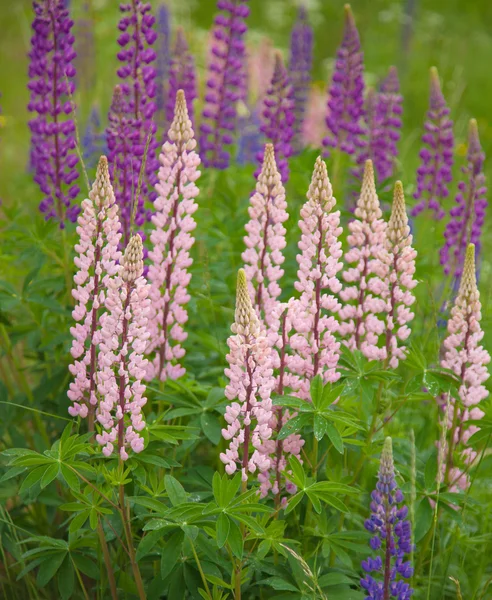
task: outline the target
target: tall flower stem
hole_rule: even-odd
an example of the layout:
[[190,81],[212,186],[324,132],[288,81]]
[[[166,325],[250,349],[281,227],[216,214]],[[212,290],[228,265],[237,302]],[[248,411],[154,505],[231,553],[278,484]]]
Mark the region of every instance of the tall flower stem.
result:
[[100,543],[108,578],[109,585],[110,587],[112,600],[118,600],[117,589],[109,551],[104,532],[101,521],[102,520],[98,519],[98,535]]
[[200,561],[194,545],[190,537],[189,540],[195,560],[203,583],[207,594],[210,599],[211,600],[213,600],[213,597],[210,591],[207,580],[206,578]]

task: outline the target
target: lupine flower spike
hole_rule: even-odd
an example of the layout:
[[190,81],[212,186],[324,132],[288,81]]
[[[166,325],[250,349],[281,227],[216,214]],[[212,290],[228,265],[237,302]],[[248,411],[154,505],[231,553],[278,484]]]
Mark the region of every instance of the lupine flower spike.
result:
[[194,242],[192,233],[196,226],[193,216],[198,207],[195,201],[199,191],[195,183],[200,175],[198,168],[201,160],[195,150],[196,144],[191,122],[188,116],[184,92],[179,90],[176,97],[174,118],[160,156],[161,165],[158,175],[159,181],[156,188],[159,195],[153,204],[157,212],[151,217],[154,228],[150,235],[152,250],[148,253],[151,261],[148,276],[151,287],[151,297],[152,301],[149,325],[151,336],[147,351],[156,353],[154,360],[149,365],[148,378],[157,377],[162,380],[176,379],[186,372],[179,362],[186,352],[180,344],[188,337],[183,327],[188,317],[185,307],[189,300],[187,289],[191,276],[188,270],[192,263],[189,252]]
[[[360,581],[362,587],[367,595],[365,600],[389,600],[393,598],[400,600],[409,600],[413,594],[413,590],[407,582],[413,575],[413,569],[409,560],[406,560],[412,551],[411,536],[411,523],[407,520],[408,508],[403,504],[404,496],[396,484],[391,437],[386,437],[382,453],[376,488],[371,495],[371,517],[365,521],[365,528],[373,535],[369,543],[376,556],[362,561],[362,567],[366,574]],[[374,578],[370,573],[375,573],[378,579]]]
[[440,258],[446,274],[451,274],[454,281],[454,290],[458,289],[463,268],[466,249],[468,242],[475,244],[477,251],[477,256],[480,256],[482,227],[484,223],[486,207],[488,203],[486,198],[487,192],[483,167],[485,156],[481,148],[476,121],[472,119],[469,125],[467,164],[463,169],[464,179],[458,184],[459,192],[456,198],[457,205],[450,210],[450,219],[446,226],[445,233],[445,244],[441,251]]
[[103,428],[102,433],[96,435],[96,440],[103,448],[103,455],[108,456],[113,455],[115,443],[119,457],[123,460],[128,459],[130,449],[137,453],[144,449],[144,440],[140,433],[145,427],[142,409],[146,403],[144,379],[148,360],[143,357],[148,341],[147,318],[150,303],[149,294],[149,286],[143,276],[143,246],[139,234],[132,236],[126,250],[117,275],[109,280],[105,303],[106,313],[101,316],[101,323],[97,380],[97,390],[101,398],[97,415],[97,420]]
[[[480,429],[473,425],[467,427],[466,422],[471,419],[476,420],[480,419],[485,415],[477,405],[488,397],[488,392],[484,384],[489,375],[486,365],[490,362],[490,356],[480,343],[484,335],[480,325],[481,315],[481,306],[479,292],[477,288],[475,266],[475,245],[469,244],[467,248],[463,273],[459,290],[448,324],[448,336],[444,342],[444,355],[441,366],[452,370],[460,380],[460,405],[451,396],[447,416],[451,438],[447,453],[446,482],[456,489],[467,489],[469,485],[468,470],[478,455],[472,448],[467,447],[468,439]],[[461,462],[467,467],[463,471],[456,462],[455,451],[461,451]]]
[[209,66],[209,75],[201,128],[200,147],[201,156],[204,166],[224,169],[228,167],[230,156],[226,148],[234,142],[233,134],[236,126],[236,103],[242,96],[245,54],[244,38],[247,28],[245,21],[249,13],[249,8],[246,0],[218,0],[217,7],[221,11],[215,18],[213,37],[212,55]]
[[197,92],[196,77],[194,59],[192,55],[189,51],[188,45],[182,28],[178,28],[176,36],[176,40],[172,52],[169,73],[169,81],[168,86],[169,90],[166,108],[166,117],[169,124],[173,121],[174,115],[175,101],[178,90],[182,89],[185,95],[189,117],[192,123],[194,116],[193,103],[197,96]]
[[385,278],[387,287],[384,294],[386,301],[385,349],[387,362],[391,368],[396,368],[401,360],[405,358],[405,349],[404,343],[411,331],[408,325],[414,317],[411,307],[415,300],[413,290],[418,282],[414,279],[416,252],[412,246],[412,236],[409,229],[402,183],[399,181],[395,184],[392,210],[386,232],[385,252],[383,260],[388,268]]
[[288,71],[293,89],[295,122],[294,123],[294,135],[292,144],[295,151],[299,152],[303,146],[302,137],[302,133],[308,95],[311,82],[311,74],[313,55],[313,31],[308,22],[307,13],[305,6],[301,5],[298,12],[297,19],[291,34],[289,66]]
[[296,258],[299,266],[295,288],[300,294],[300,298],[290,302],[289,317],[294,332],[290,339],[290,346],[295,355],[289,358],[289,370],[301,378],[299,395],[308,399],[310,380],[318,374],[322,375],[325,382],[335,382],[340,376],[337,370],[339,355],[339,345],[334,336],[338,328],[334,315],[340,308],[340,304],[335,295],[340,292],[341,286],[336,274],[342,269],[341,255],[342,257],[341,243],[338,239],[342,231],[340,224],[340,211],[333,211],[336,203],[328,176],[325,162],[318,156],[307,196],[308,200],[301,209],[299,225],[301,230],[301,238],[298,245],[300,252]]
[[350,248],[345,255],[345,260],[350,266],[343,271],[345,286],[339,295],[345,304],[340,311],[340,334],[346,338],[346,345],[351,349],[360,349],[369,360],[385,359],[385,350],[378,347],[379,336],[384,332],[384,313],[387,305],[382,296],[386,288],[384,279],[386,272],[384,264],[381,260],[384,250],[386,224],[383,219],[375,186],[372,160],[366,160],[361,192],[354,214],[355,218],[348,225],[350,232],[347,238]]
[[96,385],[97,361],[97,345],[101,340],[101,334],[99,330],[99,318],[104,309],[106,291],[110,280],[117,272],[117,266],[121,256],[118,247],[120,240],[118,210],[109,177],[107,158],[103,156],[99,161],[95,181],[87,199],[82,202],[82,210],[78,218],[77,232],[79,236],[79,242],[75,247],[77,254],[75,261],[78,271],[74,278],[76,286],[71,292],[77,304],[72,314],[76,324],[71,330],[73,337],[71,353],[76,361],[69,368],[75,380],[69,386],[68,397],[74,404],[68,409],[71,416],[89,417],[89,430],[93,430],[94,416],[97,405]]
[[71,203],[79,192],[79,186],[75,183],[78,177],[75,130],[75,124],[72,117],[74,109],[70,98],[75,92],[74,78],[76,73],[73,63],[76,56],[73,48],[74,38],[71,32],[73,23],[62,0],[51,0],[44,2],[33,2],[35,16],[32,27],[34,31],[31,41],[29,79],[30,100],[28,106],[28,111],[37,115],[28,122],[31,132],[31,167],[34,172],[34,179],[45,196],[38,207],[47,219],[56,218],[62,228],[66,218],[75,223],[80,207]]
[[88,119],[82,139],[83,153],[83,157],[87,168],[92,168],[96,166],[99,157],[107,152],[106,143],[106,137],[103,131],[101,131],[101,123],[99,110],[97,106],[93,105],[90,115]]
[[271,352],[268,342],[250,299],[245,271],[241,268],[238,273],[235,321],[231,328],[233,335],[228,338],[229,353],[226,358],[230,366],[224,370],[229,382],[225,389],[225,395],[232,403],[226,407],[225,419],[228,425],[222,431],[223,438],[230,441],[229,447],[220,457],[228,474],[232,475],[237,469],[241,469],[243,484],[248,480],[248,473],[261,473],[269,470],[271,463],[265,443],[272,436],[272,430],[269,424],[272,417],[272,403],[271,396],[275,383],[271,362]]
[[[293,126],[295,119],[293,90],[281,57],[279,52],[275,56],[275,65],[270,87],[264,100],[264,108],[262,114],[262,123],[261,130],[274,147],[279,171],[283,182],[287,182],[289,174],[288,159],[292,154],[291,140],[293,135]],[[263,160],[263,152],[258,157],[260,164]]]
[[[171,33],[170,12],[166,3],[161,3],[157,10],[157,29],[156,52],[156,112],[158,113],[160,124],[167,128],[171,123],[173,116],[172,109],[169,119],[167,112],[168,101],[171,95],[169,83],[171,56],[170,47]],[[172,96],[171,104],[174,105],[174,101],[177,89],[177,87]],[[165,121],[162,120],[165,116]]]
[[449,196],[449,184],[452,179],[453,153],[454,149],[453,121],[449,118],[450,111],[441,90],[437,69],[433,66],[430,73],[430,92],[429,109],[424,127],[425,131],[422,140],[424,146],[420,152],[421,163],[417,171],[417,189],[413,196],[418,202],[412,210],[412,216],[417,216],[426,208],[434,212],[434,218],[439,220],[443,218],[445,214],[442,201]]
[[364,131],[362,120],[364,112],[364,82],[363,75],[364,67],[359,35],[350,5],[346,4],[345,9],[345,25],[343,39],[341,44],[337,51],[336,61],[331,83],[329,88],[328,113],[326,121],[329,132],[327,137],[323,140],[323,144],[327,150],[331,148],[338,149],[347,154],[352,155],[362,146],[362,138]]

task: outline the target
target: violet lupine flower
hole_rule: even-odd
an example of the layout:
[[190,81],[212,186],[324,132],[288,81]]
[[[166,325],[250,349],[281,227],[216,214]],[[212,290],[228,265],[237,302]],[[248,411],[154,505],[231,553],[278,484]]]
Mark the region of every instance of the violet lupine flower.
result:
[[92,168],[96,166],[99,157],[107,153],[106,135],[101,129],[101,121],[98,107],[94,105],[88,118],[84,133],[82,137],[83,157],[87,168]]
[[410,335],[411,331],[408,325],[414,318],[414,314],[410,308],[416,299],[412,291],[418,283],[414,278],[415,270],[415,261],[417,253],[412,246],[413,237],[410,232],[402,183],[397,181],[394,188],[394,196],[392,210],[386,231],[385,251],[381,259],[388,269],[385,275],[386,287],[384,294],[386,301],[385,346],[385,358],[391,368],[396,368],[400,360],[404,360],[406,348],[403,344]]
[[[477,452],[467,446],[468,440],[480,428],[474,425],[466,427],[466,422],[471,419],[480,420],[485,413],[477,406],[488,397],[488,391],[483,384],[490,377],[486,366],[490,361],[490,356],[480,343],[484,336],[480,323],[481,317],[481,303],[476,281],[475,258],[475,244],[469,244],[467,248],[463,273],[458,294],[448,322],[448,336],[444,341],[444,355],[441,366],[452,370],[460,380],[459,396],[461,404],[456,408],[454,397],[449,398],[447,419],[451,437],[447,449],[446,482],[456,491],[460,489],[466,490],[469,486],[470,481],[466,471],[477,458]],[[461,461],[468,467],[463,471],[455,462],[455,453],[458,449],[461,454]]]
[[244,38],[247,28],[245,21],[249,13],[249,8],[246,0],[218,0],[217,7],[221,12],[216,16],[214,21],[212,54],[209,66],[209,76],[205,98],[205,107],[203,111],[203,121],[201,125],[200,152],[203,163],[206,167],[225,169],[229,164],[230,155],[226,148],[233,143],[233,135],[236,125],[236,103],[243,96],[245,60],[245,49]]
[[94,21],[91,8],[88,2],[84,2],[82,9],[84,15],[75,23],[75,44],[77,57],[75,63],[77,74],[77,88],[89,91],[94,88],[96,81],[96,56],[95,52]]
[[308,21],[306,8],[302,5],[300,5],[296,21],[291,34],[289,63],[288,72],[293,87],[294,109],[295,118],[294,127],[293,146],[296,152],[299,152],[303,146],[302,134],[304,118],[311,80],[311,75],[313,56],[313,31]]
[[[135,221],[138,226],[151,217],[151,212],[144,209],[145,198],[153,202],[156,196],[153,187],[157,180],[158,161],[156,155],[158,144],[155,136],[156,128],[154,117],[156,106],[154,99],[156,94],[156,71],[153,65],[156,59],[156,54],[152,47],[158,35],[153,28],[156,18],[150,13],[151,5],[140,0],[135,0],[130,3],[120,5],[122,16],[118,26],[121,33],[117,41],[121,48],[117,55],[122,64],[117,71],[118,77],[122,80],[117,110],[112,110],[113,115],[108,128],[108,139],[110,171],[113,179],[117,203],[120,207],[124,244],[129,243],[132,208],[134,201],[137,205]],[[140,197],[135,199],[132,194],[138,189],[138,180],[147,140],[150,134],[150,142],[145,167],[145,177],[142,184]],[[121,139],[120,134],[127,135],[125,140]],[[122,133],[116,135],[118,128]]]
[[[163,127],[168,127],[172,120],[173,116],[173,110],[177,87],[172,94],[169,87],[169,82],[171,59],[170,41],[171,37],[170,14],[169,8],[165,3],[161,3],[157,10],[157,31],[158,33],[156,47],[156,112],[160,115]],[[172,107],[170,117],[168,114],[167,109],[170,97]]]
[[345,9],[345,23],[343,40],[337,51],[335,67],[329,91],[328,110],[326,121],[329,132],[323,143],[328,153],[328,148],[338,149],[349,155],[354,155],[362,145],[362,138],[364,131],[362,120],[364,112],[364,81],[363,76],[364,66],[359,35],[350,5],[346,4]]
[[150,305],[149,291],[150,287],[143,276],[143,249],[141,237],[137,234],[131,237],[117,274],[108,280],[105,304],[106,312],[100,318],[101,327],[98,359],[97,390],[101,398],[96,418],[104,430],[96,436],[96,440],[103,448],[103,454],[108,457],[113,454],[116,443],[118,456],[124,461],[128,459],[130,447],[136,454],[144,449],[144,440],[140,433],[145,427],[142,408],[146,403],[144,378],[148,361],[143,356],[148,343],[147,317]]
[[324,161],[319,156],[316,161],[311,183],[307,195],[308,200],[301,209],[299,225],[301,232],[301,238],[298,244],[300,252],[296,257],[299,266],[295,288],[300,294],[300,299],[292,299],[289,303],[289,318],[294,332],[290,338],[290,346],[294,354],[289,360],[288,367],[290,372],[302,378],[298,395],[308,400],[310,380],[318,374],[322,375],[324,383],[337,381],[341,375],[337,370],[340,343],[336,341],[334,334],[338,328],[337,322],[332,313],[337,313],[341,306],[335,295],[340,292],[341,285],[337,278],[337,274],[342,268],[341,258],[342,254],[341,243],[338,239],[342,232],[340,225],[340,211],[333,211],[336,203]]
[[179,378],[186,372],[179,362],[186,353],[181,344],[188,337],[183,327],[189,317],[185,307],[190,298],[187,289],[191,276],[188,270],[192,263],[190,250],[194,242],[192,231],[197,227],[193,215],[199,206],[195,201],[199,191],[195,183],[200,175],[199,166],[201,157],[194,151],[196,144],[183,90],[177,92],[174,118],[160,156],[161,166],[158,173],[157,196],[154,205],[156,211],[152,218],[154,228],[149,236],[153,247],[148,256],[152,262],[149,268],[148,276],[151,287],[150,296],[152,301],[149,322],[150,338],[147,353],[155,351],[155,357],[149,366],[146,376],[150,379],[156,377],[162,380]]
[[178,90],[182,89],[185,95],[189,117],[192,123],[194,118],[193,102],[197,97],[197,90],[195,66],[193,55],[189,51],[188,45],[182,28],[178,28],[176,36],[175,44],[172,51],[169,71],[168,96],[166,106],[166,119],[169,124],[173,121],[175,105],[175,101]]
[[32,26],[34,33],[31,40],[29,75],[30,79],[28,86],[30,91],[29,112],[38,114],[29,123],[31,134],[31,166],[34,172],[34,179],[44,195],[39,207],[46,219],[55,218],[60,222],[60,227],[64,227],[65,217],[74,223],[80,207],[71,204],[79,192],[79,186],[74,182],[78,179],[75,128],[75,124],[72,116],[74,108],[69,96],[75,93],[74,78],[76,73],[73,63],[76,56],[73,48],[74,38],[71,32],[73,24],[68,11],[63,5],[62,0],[48,0],[43,2],[33,2],[35,16]]
[[463,268],[466,249],[468,241],[475,244],[479,256],[481,247],[481,234],[487,205],[485,179],[483,171],[483,166],[485,155],[481,149],[476,120],[472,119],[469,125],[467,165],[461,169],[465,178],[458,184],[459,192],[456,198],[457,205],[450,210],[450,219],[444,232],[445,244],[440,253],[440,260],[446,274],[452,274],[454,281],[454,288],[458,288]]
[[422,139],[424,146],[420,152],[421,163],[417,171],[417,189],[413,197],[419,201],[414,207],[411,214],[414,218],[426,208],[433,211],[435,219],[440,220],[444,217],[445,213],[442,205],[444,200],[449,194],[449,184],[452,179],[453,153],[454,147],[453,122],[449,117],[450,111],[441,90],[437,69],[433,67],[430,72],[430,89],[429,110],[427,114],[427,119],[424,125],[425,132]]
[[382,297],[386,288],[385,280],[386,268],[380,258],[384,252],[386,225],[383,219],[375,186],[372,160],[366,160],[361,191],[354,213],[355,218],[347,225],[351,233],[346,237],[351,249],[345,254],[345,260],[351,266],[346,268],[342,274],[346,285],[339,295],[345,304],[340,311],[340,334],[347,338],[345,342],[350,349],[359,349],[370,360],[385,358],[385,350],[378,347],[379,336],[385,331],[384,314],[386,310],[386,302]]
[[121,253],[118,248],[121,235],[117,207],[109,176],[107,159],[103,155],[99,161],[95,180],[88,198],[82,202],[82,210],[78,217],[77,233],[80,239],[75,248],[77,254],[75,261],[78,271],[74,277],[76,287],[72,290],[72,294],[77,303],[72,315],[77,324],[70,329],[73,339],[71,353],[76,362],[68,368],[75,379],[69,385],[68,397],[74,404],[68,409],[71,416],[89,417],[89,430],[93,431],[94,417],[97,404],[96,385],[96,374],[98,369],[97,354],[97,346],[101,339],[99,328],[99,318],[104,309],[105,298],[110,279],[117,273]]
[[245,104],[244,109],[245,115],[238,115],[238,136],[236,162],[241,165],[253,163],[257,163],[257,157],[261,152],[263,144],[263,136],[260,129],[261,125],[259,110],[255,108],[250,110]]
[[[412,551],[411,534],[411,522],[407,520],[408,508],[402,504],[404,497],[396,483],[391,438],[386,437],[382,453],[376,488],[371,495],[371,517],[365,521],[365,527],[373,536],[370,541],[370,545],[373,551],[377,553],[375,558],[371,556],[362,561],[362,567],[366,574],[360,581],[362,587],[367,595],[365,600],[389,600],[393,598],[400,600],[409,600],[413,594],[413,590],[406,581],[412,577],[413,571],[410,560],[406,560]],[[375,573],[378,580],[370,574]]]
[[[293,134],[293,126],[295,119],[293,90],[280,54],[276,52],[274,70],[270,86],[264,100],[264,108],[262,112],[262,121],[261,130],[274,147],[278,167],[283,183],[287,182],[289,175],[288,159],[293,153],[291,142]],[[263,163],[263,153],[259,153],[258,158],[259,162]]]
[[270,468],[271,462],[265,442],[271,438],[272,430],[269,424],[272,417],[272,405],[271,394],[275,385],[271,363],[271,351],[265,334],[251,302],[245,271],[241,268],[238,273],[235,321],[231,328],[233,335],[228,338],[229,353],[226,358],[230,366],[224,370],[229,382],[225,389],[225,395],[232,403],[226,407],[225,418],[228,425],[222,431],[223,438],[230,441],[229,447],[225,452],[220,454],[220,459],[225,465],[226,472],[231,475],[240,467],[243,482],[247,481],[249,473],[263,473]]

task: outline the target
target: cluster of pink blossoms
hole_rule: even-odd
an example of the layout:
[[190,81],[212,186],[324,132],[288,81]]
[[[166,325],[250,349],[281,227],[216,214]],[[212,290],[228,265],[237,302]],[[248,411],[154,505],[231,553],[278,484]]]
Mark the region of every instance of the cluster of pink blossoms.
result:
[[[488,392],[483,384],[490,377],[486,366],[490,361],[490,356],[480,343],[484,335],[480,325],[481,315],[481,305],[476,282],[475,259],[475,244],[468,244],[460,287],[448,324],[448,335],[444,342],[444,355],[441,366],[452,370],[460,380],[459,396],[461,401],[459,405],[452,397],[448,403],[447,426],[451,436],[447,450],[447,482],[453,490],[467,489],[469,485],[468,468],[477,458],[477,454],[472,448],[466,447],[469,439],[479,428],[474,425],[466,426],[467,420],[479,420],[485,415],[477,405],[488,397]],[[463,470],[455,464],[454,450],[461,450],[461,458],[466,468]]]
[[195,150],[196,144],[183,90],[178,90],[176,98],[174,119],[169,130],[168,139],[163,146],[160,158],[161,165],[158,175],[159,180],[156,186],[158,196],[154,203],[155,213],[152,217],[153,229],[149,237],[153,247],[149,254],[152,263],[149,268],[148,277],[151,284],[151,312],[149,317],[150,341],[147,353],[155,352],[155,356],[148,366],[146,377],[150,379],[157,377],[162,380],[179,378],[186,372],[179,362],[185,353],[182,343],[188,337],[183,327],[189,317],[185,307],[190,298],[187,289],[191,276],[188,270],[192,263],[189,252],[195,240],[191,233],[197,227],[193,216],[199,205],[194,201],[199,191],[195,183],[200,175],[198,168],[201,160]]
[[224,370],[229,380],[225,390],[225,396],[233,402],[226,408],[225,419],[228,425],[222,432],[223,437],[230,441],[229,448],[220,457],[228,474],[233,474],[240,467],[243,481],[247,481],[248,473],[261,473],[269,470],[271,462],[265,442],[270,439],[272,432],[270,425],[272,414],[272,403],[271,396],[275,383],[271,361],[271,351],[263,328],[252,305],[248,289],[245,271],[241,268],[238,273],[235,321],[231,328],[233,335],[228,338],[229,353],[227,357],[229,367]]

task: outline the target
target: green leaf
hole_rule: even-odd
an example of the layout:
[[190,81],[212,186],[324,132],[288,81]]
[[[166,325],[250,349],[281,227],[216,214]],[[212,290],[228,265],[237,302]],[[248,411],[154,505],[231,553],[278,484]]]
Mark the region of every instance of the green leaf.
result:
[[338,431],[334,425],[328,422],[326,424],[326,432],[330,440],[335,448],[339,453],[343,454],[344,450],[344,446],[343,441]]
[[30,489],[40,481],[44,474],[47,469],[46,465],[45,466],[38,467],[29,473],[24,480],[19,490],[20,495],[27,490]]
[[321,402],[323,394],[323,380],[321,375],[317,375],[311,380],[310,389],[310,395],[313,405],[318,409]]
[[336,572],[331,572],[333,573],[328,573],[320,577],[317,582],[320,587],[326,587],[345,584],[350,584],[354,583],[354,581],[342,573]]
[[315,438],[319,441],[324,437],[328,424],[326,420],[323,416],[319,415],[315,415],[314,420],[314,434]]
[[233,553],[237,558],[242,559],[243,555],[243,537],[240,528],[234,521],[235,520],[230,519],[230,528],[228,538],[228,542]]
[[49,485],[56,477],[59,471],[59,464],[51,464],[46,470],[41,479],[41,488],[43,489]]
[[164,534],[160,529],[156,531],[152,531],[144,536],[141,540],[138,546],[136,554],[136,558],[137,562],[139,561],[151,551]]
[[187,499],[187,494],[183,487],[175,478],[170,475],[166,475],[164,479],[165,487],[166,491],[173,506],[178,506],[183,503],[186,503]]
[[80,482],[79,478],[74,471],[72,471],[69,467],[62,463],[61,465],[61,473],[65,481],[72,491],[79,492],[80,490]]
[[74,588],[74,575],[75,575],[72,563],[70,558],[67,554],[58,572],[57,579],[58,585],[58,589],[62,600],[69,600],[73,594]]
[[319,499],[315,493],[310,492],[309,487],[306,491],[306,493],[313,506],[314,510],[319,514],[321,513],[321,503]]
[[77,532],[84,525],[90,514],[90,509],[88,509],[83,511],[79,514],[74,517],[69,526],[69,532],[72,533]]
[[286,473],[287,478],[291,480],[298,488],[304,489],[306,485],[306,476],[303,468],[299,460],[294,456],[289,457],[289,466],[293,474]]
[[300,491],[302,492],[298,492],[291,497],[288,502],[285,512],[286,515],[290,513],[299,503],[304,495],[304,492]]
[[206,437],[215,445],[217,445],[221,439],[221,426],[217,417],[215,414],[209,412],[205,412],[201,414],[200,421],[202,429]]
[[437,485],[437,476],[438,466],[437,451],[434,450],[431,455],[427,461],[425,466],[424,479],[425,488],[430,491],[435,490]]
[[229,479],[229,478],[225,476],[227,481],[227,485],[223,491],[223,499],[226,506],[230,504],[234,499],[241,486],[241,474],[242,473],[238,472],[233,479]]
[[184,539],[184,535],[183,531],[179,530],[172,535],[168,540],[161,553],[161,578],[164,579],[172,572],[182,552],[182,544]]
[[37,576],[36,581],[39,588],[45,587],[48,583],[54,576],[62,564],[67,555],[66,551],[58,551],[50,555],[40,566]]
[[320,409],[325,409],[332,404],[341,397],[344,391],[345,386],[344,384],[333,386],[330,384],[328,384],[324,387],[322,399],[320,406]]
[[88,557],[84,555],[76,553],[77,554],[72,554],[72,559],[77,568],[83,573],[92,579],[97,580],[99,579],[99,569],[97,565]]
[[288,420],[282,428],[277,437],[278,440],[282,440],[295,433],[308,423],[312,415],[306,414],[302,414]]
[[259,582],[259,585],[267,585],[278,591],[292,591],[299,592],[299,589],[295,586],[287,581],[283,578],[279,577],[273,577]]
[[230,521],[226,514],[221,513],[217,519],[216,530],[216,541],[219,548],[221,548],[225,545],[229,533],[230,525]]
[[419,504],[416,510],[415,521],[415,542],[417,543],[422,540],[429,530],[431,526],[433,517],[433,510],[427,498],[423,498]]

